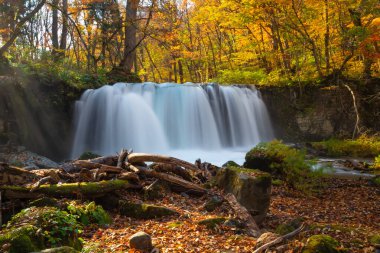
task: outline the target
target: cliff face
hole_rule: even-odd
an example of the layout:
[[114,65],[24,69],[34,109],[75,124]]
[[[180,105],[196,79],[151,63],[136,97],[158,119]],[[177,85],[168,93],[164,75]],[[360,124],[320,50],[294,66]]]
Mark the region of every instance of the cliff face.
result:
[[57,86],[52,85],[48,86],[43,85],[35,80],[23,80],[5,76],[0,76],[0,152],[14,151],[13,149],[18,146],[24,146],[30,150],[53,159],[58,160],[65,158],[69,147],[71,119],[70,112],[61,106],[57,105],[57,96],[59,96]]
[[[283,139],[291,142],[320,140],[333,137],[343,137],[347,138],[351,137],[355,127],[356,119],[352,96],[348,89],[343,86],[330,86],[325,88],[311,87],[302,88],[292,87],[270,87],[260,88],[262,96],[267,106],[277,138]],[[360,117],[360,125],[361,132],[380,132],[380,80],[376,80],[368,84],[364,85],[349,84],[353,90],[356,98]]]

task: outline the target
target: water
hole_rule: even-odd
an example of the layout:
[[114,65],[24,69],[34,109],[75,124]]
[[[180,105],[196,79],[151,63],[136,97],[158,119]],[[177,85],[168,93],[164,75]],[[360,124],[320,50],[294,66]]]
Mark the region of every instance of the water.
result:
[[72,158],[76,158],[85,151],[90,151],[103,155],[114,154],[124,148],[132,148],[136,152],[147,152],[171,155],[192,162],[197,158],[219,165],[229,160],[240,162],[244,160],[245,152],[260,142],[273,139],[273,133],[267,111],[258,91],[254,87],[220,86],[213,84],[204,85],[188,83],[181,85],[169,83],[162,84],[150,83],[137,84],[117,83],[112,86],[104,86],[95,90],[87,90],[75,106],[75,134],[72,151]]

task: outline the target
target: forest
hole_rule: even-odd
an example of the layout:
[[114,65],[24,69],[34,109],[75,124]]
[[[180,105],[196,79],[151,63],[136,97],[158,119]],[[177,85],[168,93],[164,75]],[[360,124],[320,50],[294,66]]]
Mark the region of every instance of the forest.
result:
[[0,5],[0,37],[2,44],[0,55],[13,64],[32,69],[54,69],[62,78],[85,79],[87,75],[107,81],[107,76],[128,75],[133,79],[145,81],[182,83],[187,82],[205,83],[209,82],[272,85],[289,85],[303,83],[321,83],[341,79],[358,79],[379,77],[380,67],[379,59],[380,51],[379,46],[380,8],[377,0],[307,0],[299,1],[263,0],[255,1],[249,0],[159,1],[130,0],[126,1],[110,0],[61,0],[47,1],[1,0]]
[[233,253],[380,253],[380,0],[0,0],[0,253]]

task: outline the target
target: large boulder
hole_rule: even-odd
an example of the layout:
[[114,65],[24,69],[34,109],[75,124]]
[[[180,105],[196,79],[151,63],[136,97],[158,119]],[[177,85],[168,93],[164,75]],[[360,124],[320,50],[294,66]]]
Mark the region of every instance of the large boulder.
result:
[[215,178],[216,185],[224,190],[225,192],[234,194],[239,203],[245,207],[250,212],[257,223],[261,223],[265,217],[269,208],[271,191],[271,178],[270,174],[258,170],[254,170],[243,168],[230,166],[219,170]]

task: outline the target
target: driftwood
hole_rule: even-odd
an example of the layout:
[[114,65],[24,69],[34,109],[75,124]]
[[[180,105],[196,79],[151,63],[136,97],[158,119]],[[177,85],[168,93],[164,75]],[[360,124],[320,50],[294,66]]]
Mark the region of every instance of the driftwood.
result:
[[253,253],[259,253],[263,252],[270,247],[280,243],[287,239],[288,239],[296,235],[301,232],[304,228],[304,227],[303,223],[300,227],[293,231],[283,236],[281,236],[272,241],[265,244],[256,249]]
[[92,169],[100,169],[100,172],[116,173],[120,173],[124,170],[122,168],[108,165],[106,165],[85,160],[78,160],[74,162],[74,166],[75,165],[81,168]]
[[233,194],[229,193],[224,197],[234,211],[236,215],[246,223],[247,228],[250,235],[254,237],[258,237],[260,234],[260,230],[258,226],[253,218],[245,207],[239,204],[236,198]]
[[131,151],[127,151],[129,150],[122,149],[118,158],[117,165],[118,168],[123,168],[124,170],[125,166],[125,161],[129,153],[133,152]]
[[132,171],[141,173],[147,176],[148,176],[163,180],[171,184],[173,184],[182,187],[187,191],[193,192],[194,193],[198,193],[202,194],[207,193],[206,189],[198,185],[175,176],[168,174],[162,173],[143,167],[139,166],[135,166],[129,163],[129,167]]
[[172,157],[160,155],[153,154],[139,153],[132,153],[128,155],[127,160],[128,158],[128,163],[133,164],[143,162],[151,162],[166,163],[184,167],[186,169],[196,172],[200,171],[199,170],[195,165],[185,161]]

